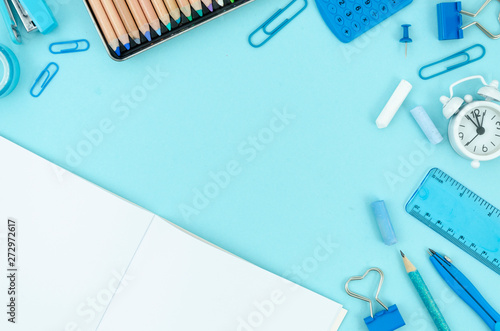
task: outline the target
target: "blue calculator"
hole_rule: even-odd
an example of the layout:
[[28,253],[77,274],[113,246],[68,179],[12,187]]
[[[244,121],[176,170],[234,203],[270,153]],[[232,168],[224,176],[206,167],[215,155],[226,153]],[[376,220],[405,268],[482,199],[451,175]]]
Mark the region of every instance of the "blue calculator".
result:
[[345,43],[348,43],[400,10],[409,4],[414,0],[315,0],[322,17],[330,29],[339,40]]

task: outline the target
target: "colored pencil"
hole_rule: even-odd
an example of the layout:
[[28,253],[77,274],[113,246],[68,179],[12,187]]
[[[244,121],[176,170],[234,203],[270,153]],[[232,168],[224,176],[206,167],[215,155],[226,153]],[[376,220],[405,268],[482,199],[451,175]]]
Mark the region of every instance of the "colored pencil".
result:
[[221,8],[222,7],[224,6],[224,0],[215,0]]
[[127,30],[126,30],[120,17],[112,0],[101,0],[101,3],[105,11],[118,38],[123,45],[128,51],[130,48],[130,41]]
[[201,2],[200,0],[189,0],[190,3],[192,7],[198,14],[201,18],[203,15],[203,14]]
[[213,12],[213,5],[212,0],[202,0],[202,1],[208,9],[212,12]]
[[139,3],[138,0],[126,0],[127,3],[133,16],[136,23],[140,31],[141,31],[148,41],[151,41],[151,38],[150,27],[145,16]]
[[138,28],[126,3],[125,0],[113,0],[114,4],[123,23],[130,37],[134,40],[136,44],[140,44],[140,34]]
[[164,0],[171,17],[175,20],[178,25],[181,21],[181,17],[180,10],[175,0]]
[[121,55],[119,43],[118,39],[108,18],[104,9],[101,4],[100,0],[89,0],[89,3],[95,16],[102,31],[108,44],[119,57]]
[[189,21],[192,21],[192,18],[191,7],[188,1],[189,0],[177,0],[177,2],[183,14],[187,17]]
[[451,331],[445,320],[431,294],[423,279],[418,271],[415,267],[409,260],[402,251],[400,251],[404,264],[407,273],[428,311],[436,326],[439,331]]
[[161,22],[166,26],[169,31],[171,30],[171,26],[170,17],[169,13],[163,1],[164,0],[152,0],[152,3]]
[[150,0],[139,0],[139,3],[145,15],[150,26],[155,30],[158,35],[161,35],[161,28],[159,19],[154,9]]

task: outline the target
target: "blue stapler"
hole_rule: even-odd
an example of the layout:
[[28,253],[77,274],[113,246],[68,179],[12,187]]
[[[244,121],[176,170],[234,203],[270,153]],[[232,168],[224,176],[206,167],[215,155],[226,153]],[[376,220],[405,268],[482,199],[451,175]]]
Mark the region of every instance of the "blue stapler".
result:
[[[57,23],[50,9],[44,0],[11,0],[12,4],[27,32],[31,32],[37,30],[43,34],[49,33],[55,28],[57,27]],[[9,0],[0,0],[0,12],[4,20],[10,35],[13,42],[17,44],[21,44],[21,37]]]

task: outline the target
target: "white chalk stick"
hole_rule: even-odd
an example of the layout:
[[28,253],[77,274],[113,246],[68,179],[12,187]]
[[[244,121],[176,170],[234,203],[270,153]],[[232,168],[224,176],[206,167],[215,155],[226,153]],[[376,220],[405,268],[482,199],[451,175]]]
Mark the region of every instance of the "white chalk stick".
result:
[[409,82],[405,80],[401,80],[401,81],[382,111],[378,117],[376,121],[376,126],[380,129],[384,128],[388,126],[399,109],[411,90],[412,86]]

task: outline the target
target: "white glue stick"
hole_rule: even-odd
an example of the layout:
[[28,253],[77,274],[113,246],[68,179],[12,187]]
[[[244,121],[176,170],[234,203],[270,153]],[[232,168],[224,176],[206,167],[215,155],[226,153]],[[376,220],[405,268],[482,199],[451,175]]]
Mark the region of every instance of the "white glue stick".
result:
[[389,125],[396,113],[399,109],[411,90],[412,86],[409,82],[405,80],[401,80],[401,81],[382,111],[376,120],[376,124],[379,129],[385,128]]

